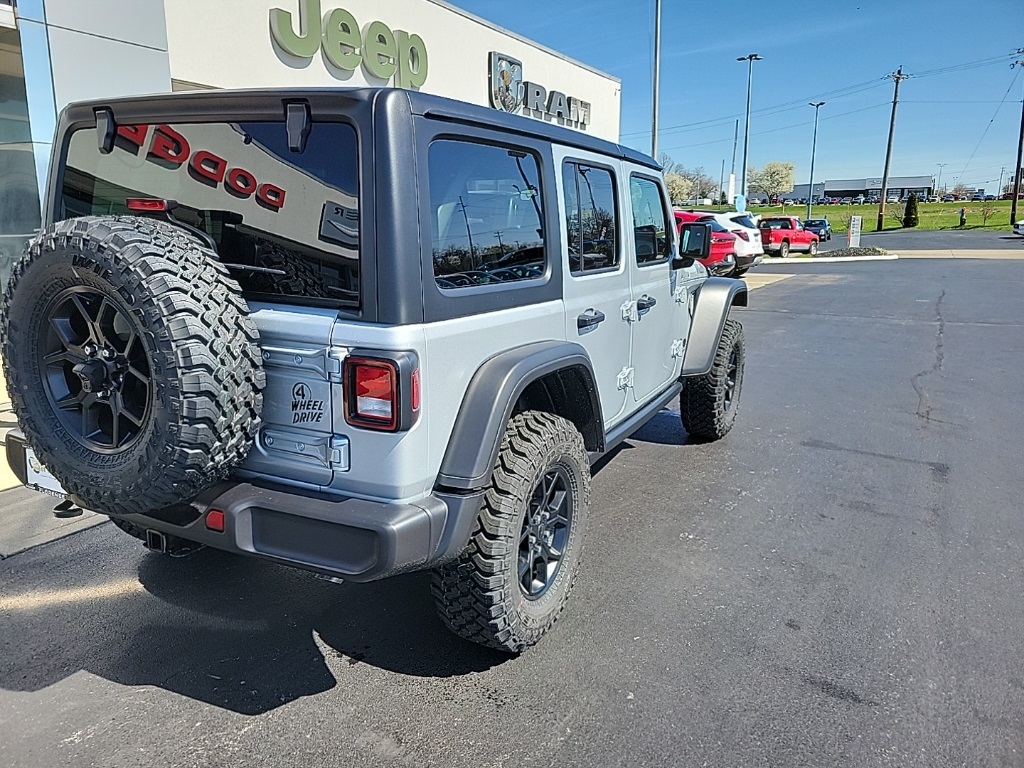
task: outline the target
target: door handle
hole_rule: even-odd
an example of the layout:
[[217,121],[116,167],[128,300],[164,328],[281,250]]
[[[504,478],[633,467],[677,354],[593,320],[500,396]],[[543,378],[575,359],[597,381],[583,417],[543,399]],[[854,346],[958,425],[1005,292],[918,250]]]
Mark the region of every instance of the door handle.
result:
[[641,316],[650,311],[657,302],[656,298],[646,295],[645,295],[637,301],[637,307],[638,315]]
[[577,317],[577,326],[579,331],[583,331],[587,329],[595,327],[599,324],[604,321],[606,317],[604,313],[598,310],[588,309]]

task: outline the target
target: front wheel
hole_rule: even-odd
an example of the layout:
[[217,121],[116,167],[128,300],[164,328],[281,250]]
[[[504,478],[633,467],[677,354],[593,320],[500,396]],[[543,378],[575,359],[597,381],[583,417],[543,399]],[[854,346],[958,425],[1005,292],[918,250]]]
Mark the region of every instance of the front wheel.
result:
[[582,436],[571,422],[548,413],[529,411],[516,415],[506,427],[495,469],[468,546],[457,559],[433,569],[432,592],[440,618],[452,632],[472,642],[517,654],[535,643],[551,628],[565,606],[579,570],[589,504],[590,479],[589,460]]
[[687,378],[680,399],[680,410],[683,426],[690,435],[703,440],[717,440],[728,434],[735,422],[742,385],[745,359],[745,346],[742,326],[739,322],[729,319],[725,324],[711,370],[704,375]]
[[780,246],[779,253],[779,258],[784,258],[789,256],[790,249],[790,245],[788,241],[783,241]]
[[812,241],[809,246],[808,252],[811,257],[816,256],[818,251],[818,241]]

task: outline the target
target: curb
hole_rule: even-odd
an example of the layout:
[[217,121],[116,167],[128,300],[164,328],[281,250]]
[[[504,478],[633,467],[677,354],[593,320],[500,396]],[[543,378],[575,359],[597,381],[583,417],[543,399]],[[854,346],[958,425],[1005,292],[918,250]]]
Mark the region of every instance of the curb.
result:
[[891,253],[883,255],[874,255],[855,257],[787,257],[783,258],[775,257],[771,257],[766,259],[761,262],[761,266],[774,264],[809,263],[834,263],[899,260],[900,255]]

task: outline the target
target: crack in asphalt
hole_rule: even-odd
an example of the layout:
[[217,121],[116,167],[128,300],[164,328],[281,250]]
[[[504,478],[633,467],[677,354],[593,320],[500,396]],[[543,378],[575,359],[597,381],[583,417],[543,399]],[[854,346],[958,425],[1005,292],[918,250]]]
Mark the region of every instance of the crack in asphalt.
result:
[[944,340],[945,320],[942,314],[942,302],[947,292],[943,289],[936,302],[935,308],[937,325],[934,350],[935,359],[931,367],[920,372],[911,377],[910,383],[918,396],[918,405],[915,414],[927,424],[932,423],[948,423],[931,417],[932,407],[930,403],[927,390],[921,382],[923,378],[942,370],[944,354]]

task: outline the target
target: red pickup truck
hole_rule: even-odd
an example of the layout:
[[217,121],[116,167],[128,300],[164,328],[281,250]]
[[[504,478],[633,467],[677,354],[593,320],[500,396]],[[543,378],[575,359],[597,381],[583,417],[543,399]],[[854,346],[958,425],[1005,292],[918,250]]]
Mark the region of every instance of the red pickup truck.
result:
[[804,228],[802,223],[797,217],[779,216],[763,217],[758,224],[762,239],[762,243],[765,253],[776,253],[781,257],[788,256],[791,251],[805,251],[814,257],[817,253],[819,238],[815,233]]

